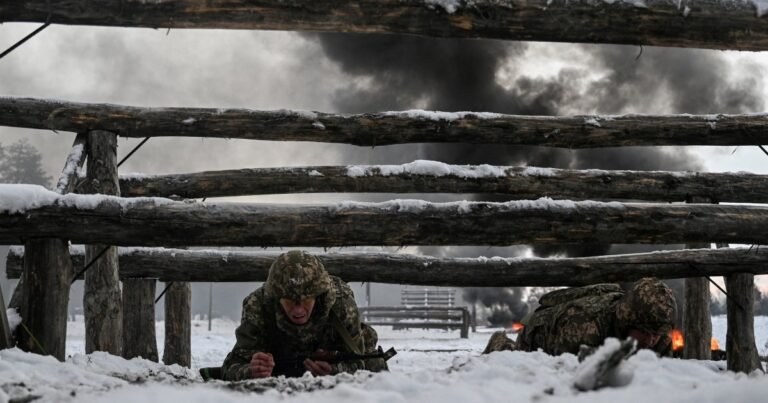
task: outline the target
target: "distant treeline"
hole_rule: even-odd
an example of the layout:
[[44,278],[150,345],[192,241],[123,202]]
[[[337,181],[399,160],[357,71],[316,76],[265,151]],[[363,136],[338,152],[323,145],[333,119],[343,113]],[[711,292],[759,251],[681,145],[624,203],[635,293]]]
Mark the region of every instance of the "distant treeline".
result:
[[[754,314],[757,316],[768,316],[768,294],[761,292],[756,286],[754,289],[755,300],[754,307]],[[726,309],[727,299],[725,298],[721,299],[713,298],[710,301],[710,309],[712,315],[726,315]]]

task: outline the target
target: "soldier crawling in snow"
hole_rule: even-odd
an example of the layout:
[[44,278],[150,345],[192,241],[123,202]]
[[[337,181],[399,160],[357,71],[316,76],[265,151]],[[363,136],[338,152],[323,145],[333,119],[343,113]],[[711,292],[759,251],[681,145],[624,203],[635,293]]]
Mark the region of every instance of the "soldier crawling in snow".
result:
[[291,376],[301,376],[303,372],[308,371],[317,376],[346,372],[352,373],[360,369],[379,371],[387,369],[386,362],[380,358],[333,363],[305,358],[296,365],[281,365],[281,358],[303,356],[324,351],[352,352],[357,354],[375,352],[377,341],[376,332],[369,326],[361,323],[353,293],[349,286],[336,277],[329,275],[317,257],[301,251],[290,251],[279,256],[271,266],[266,283],[244,299],[241,324],[236,330],[236,344],[223,363],[222,372],[224,380],[239,380],[282,375]]
[[629,291],[625,291],[616,284],[601,284],[553,291],[541,297],[539,308],[523,321],[524,328],[516,342],[509,339],[503,331],[493,333],[483,354],[506,350],[534,351],[541,349],[548,354],[557,355],[564,353],[579,354],[580,346],[599,347],[608,336],[623,339],[630,337],[635,339],[639,348],[651,349],[663,356],[671,355],[672,349],[669,333],[673,327],[676,305],[671,289],[656,278],[644,278],[633,284]]

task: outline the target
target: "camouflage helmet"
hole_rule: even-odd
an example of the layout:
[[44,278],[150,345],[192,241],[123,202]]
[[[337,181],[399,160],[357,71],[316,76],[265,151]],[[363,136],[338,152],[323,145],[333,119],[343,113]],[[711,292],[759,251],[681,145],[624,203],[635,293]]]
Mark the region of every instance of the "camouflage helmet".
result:
[[315,297],[327,292],[332,289],[331,279],[320,260],[316,257],[303,251],[295,250],[280,255],[271,266],[265,286],[265,290],[268,295],[275,298],[288,298],[296,300],[307,297]]
[[662,282],[654,278],[643,278],[633,284],[629,291],[621,298],[616,308],[616,317],[622,327],[626,329],[636,328],[654,334],[667,334],[673,327],[676,309],[676,303],[671,289]]

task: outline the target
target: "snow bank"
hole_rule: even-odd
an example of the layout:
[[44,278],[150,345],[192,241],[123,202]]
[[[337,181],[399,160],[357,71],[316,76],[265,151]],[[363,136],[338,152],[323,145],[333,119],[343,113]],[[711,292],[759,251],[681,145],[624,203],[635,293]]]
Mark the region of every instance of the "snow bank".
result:
[[[642,350],[622,363],[620,375],[629,381],[621,387],[607,387],[583,394],[573,387],[578,372],[586,370],[587,362],[580,364],[574,355],[550,356],[540,352],[501,352],[485,355],[479,355],[491,333],[482,328],[467,339],[458,338],[458,332],[414,329],[396,331],[388,327],[377,327],[380,345],[395,347],[399,353],[389,362],[391,372],[377,374],[363,373],[320,378],[308,376],[291,380],[275,378],[237,383],[214,382],[203,384],[192,371],[174,366],[166,366],[140,359],[128,360],[103,354],[76,354],[65,363],[13,350],[0,351],[0,402],[40,395],[39,401],[75,402],[143,403],[177,401],[182,402],[251,402],[255,399],[266,402],[297,402],[310,400],[314,403],[439,401],[447,403],[486,402],[588,402],[601,403],[658,401],[675,403],[692,402],[763,402],[768,391],[768,377],[729,373],[724,370],[725,362],[719,362],[658,358],[651,351]],[[210,333],[204,321],[193,321],[192,334],[193,365],[197,367],[219,365],[234,343],[234,330],[239,322],[215,319]],[[78,341],[80,352],[83,348],[84,324],[80,321],[68,323],[68,352],[72,352],[70,342]],[[158,347],[162,348],[164,323],[157,322]],[[722,323],[718,320],[712,323],[717,334]],[[768,322],[762,316],[756,322]]]

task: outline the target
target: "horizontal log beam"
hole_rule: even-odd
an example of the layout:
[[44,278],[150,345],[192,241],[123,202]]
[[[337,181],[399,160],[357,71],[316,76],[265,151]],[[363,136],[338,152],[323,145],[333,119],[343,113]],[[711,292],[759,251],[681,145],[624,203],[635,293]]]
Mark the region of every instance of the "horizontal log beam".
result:
[[546,196],[558,199],[675,201],[680,202],[698,198],[705,198],[714,202],[757,203],[768,203],[768,176],[745,173],[719,173],[639,171],[572,170],[526,167],[458,166],[429,161],[401,165],[371,166],[317,166],[290,168],[261,168],[164,175],[134,175],[120,177],[121,195],[129,197],[146,196],[195,198],[298,193],[434,193],[503,194],[515,199],[535,199]]
[[[666,279],[707,276],[719,276],[737,273],[768,274],[768,252],[767,248],[735,249],[686,250],[580,258],[440,258],[402,254],[372,253],[341,254],[331,253],[317,254],[330,273],[350,282],[370,282],[432,286],[486,287],[501,286],[578,286],[604,282],[629,282],[645,277],[655,277]],[[261,282],[266,280],[270,266],[279,253],[272,252],[247,252],[150,248],[119,248],[120,278],[157,278],[161,281],[220,282]],[[7,276],[12,279],[18,277],[22,270],[24,249],[13,247],[7,258]],[[413,311],[417,312],[457,310],[461,308],[415,307],[363,307],[360,312],[385,311]],[[71,247],[74,268],[80,268],[84,265],[82,247]]]
[[[19,244],[29,239],[59,237],[76,243],[127,246],[313,246],[326,247],[368,245],[387,246],[420,245],[492,245],[586,243],[629,243],[660,244],[706,242],[760,244],[768,237],[768,207],[696,204],[676,205],[555,201],[548,199],[499,203],[471,202],[432,203],[419,200],[397,200],[380,203],[345,202],[321,205],[243,204],[226,203],[216,204],[174,202],[167,199],[124,198],[98,195],[59,195],[34,185],[0,185],[0,201],[6,198],[12,202],[7,210],[0,202],[0,244]],[[27,203],[26,207],[13,206],[20,195]]]
[[89,104],[22,98],[0,98],[0,126],[7,126],[77,132],[104,130],[126,137],[184,136],[285,141],[307,141],[351,144],[365,147],[411,143],[482,143],[577,148],[665,145],[747,145],[768,144],[768,115],[697,115],[547,116],[526,116],[471,112],[458,113],[413,111],[372,113],[347,115],[299,111],[260,111],[236,109],[172,108],[146,108],[100,104]]
[[403,328],[460,328],[464,325],[460,322],[426,322],[404,321],[372,321],[365,323],[372,326],[391,326]]
[[768,26],[752,2],[727,2],[720,0],[703,0],[679,4],[662,0],[646,0],[642,3],[624,2],[598,2],[583,0],[545,0],[505,1],[483,0],[442,2],[433,0],[293,1],[198,0],[124,1],[90,0],[50,1],[44,0],[4,0],[0,5],[0,22],[50,22],[58,24],[161,28],[201,28],[373,33],[397,33],[440,37],[505,39],[512,40],[599,43],[748,50],[768,50]]

